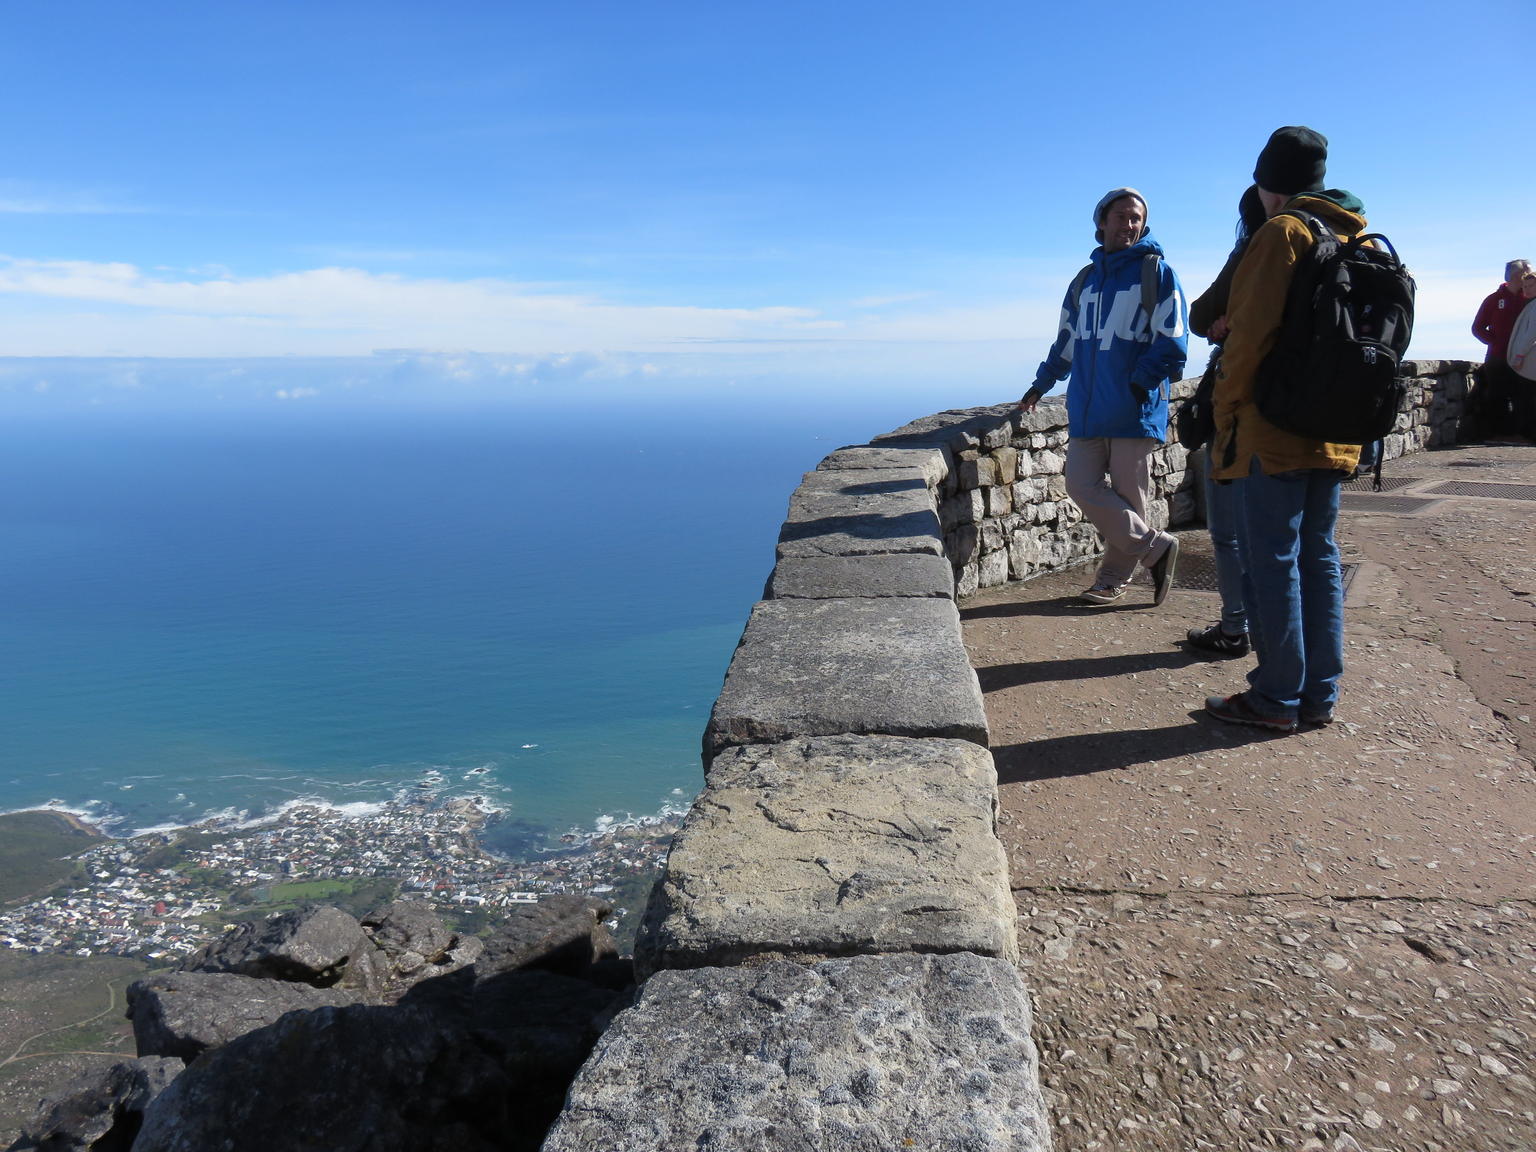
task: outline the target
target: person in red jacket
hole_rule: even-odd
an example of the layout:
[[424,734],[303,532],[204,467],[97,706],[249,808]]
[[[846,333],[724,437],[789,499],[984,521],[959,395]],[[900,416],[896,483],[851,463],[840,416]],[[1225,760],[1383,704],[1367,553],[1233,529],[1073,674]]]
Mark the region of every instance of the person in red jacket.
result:
[[1522,279],[1532,270],[1528,260],[1513,260],[1506,265],[1505,282],[1484,300],[1472,325],[1473,336],[1487,346],[1484,364],[1477,387],[1471,395],[1474,438],[1485,439],[1491,435],[1502,435],[1522,430],[1516,427],[1518,378],[1507,362],[1506,352],[1512,331],[1526,301],[1522,291]]

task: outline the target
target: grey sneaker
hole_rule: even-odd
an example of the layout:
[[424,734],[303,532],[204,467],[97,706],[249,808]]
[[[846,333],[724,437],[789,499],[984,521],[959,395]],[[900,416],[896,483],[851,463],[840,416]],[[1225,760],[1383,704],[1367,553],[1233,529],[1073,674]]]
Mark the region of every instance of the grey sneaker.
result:
[[1159,560],[1150,566],[1154,587],[1154,606],[1162,605],[1173,585],[1180,545],[1178,537],[1170,535],[1170,543]]
[[1115,585],[1117,586],[1101,585],[1096,585],[1081,593],[1082,599],[1096,605],[1108,605],[1114,603],[1124,596],[1127,588],[1127,584]]

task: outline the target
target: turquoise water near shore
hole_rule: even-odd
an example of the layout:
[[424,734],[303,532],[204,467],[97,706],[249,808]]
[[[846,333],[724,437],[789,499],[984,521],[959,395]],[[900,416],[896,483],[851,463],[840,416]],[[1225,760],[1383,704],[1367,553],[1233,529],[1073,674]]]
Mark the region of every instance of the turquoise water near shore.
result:
[[839,444],[861,441],[916,414],[898,406],[720,404],[675,403],[621,408],[442,413],[36,419],[0,429],[0,811],[60,801],[120,834],[223,814],[258,817],[301,799],[361,807],[414,791],[483,796],[503,810],[502,847],[687,805],[700,783],[698,739],[739,633],[771,567],[776,529],[798,476]]

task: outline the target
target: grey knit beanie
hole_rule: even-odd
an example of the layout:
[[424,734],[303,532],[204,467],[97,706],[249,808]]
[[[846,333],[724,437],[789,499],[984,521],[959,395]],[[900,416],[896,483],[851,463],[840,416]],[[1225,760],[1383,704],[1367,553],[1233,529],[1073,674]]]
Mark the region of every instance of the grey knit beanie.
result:
[[[1109,208],[1115,201],[1128,196],[1136,198],[1143,206],[1144,216],[1150,217],[1146,199],[1139,191],[1131,187],[1121,187],[1112,190],[1100,198],[1093,211],[1093,221],[1096,229],[1095,236],[1096,241],[1103,243],[1102,223]],[[1144,221],[1143,235],[1147,226]]]

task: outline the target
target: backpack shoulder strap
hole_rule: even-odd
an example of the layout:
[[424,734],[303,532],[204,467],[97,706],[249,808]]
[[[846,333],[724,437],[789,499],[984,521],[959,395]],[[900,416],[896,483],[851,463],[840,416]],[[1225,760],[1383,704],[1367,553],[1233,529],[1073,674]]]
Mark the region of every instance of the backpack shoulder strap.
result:
[[1158,295],[1161,258],[1155,253],[1149,253],[1143,257],[1141,269],[1141,298],[1143,307],[1148,319],[1149,334],[1155,337],[1155,333],[1151,331]]
[[1074,313],[1077,311],[1081,293],[1083,286],[1093,269],[1093,264],[1089,263],[1078,272],[1071,283],[1069,289],[1069,295]]
[[1326,242],[1338,243],[1337,236],[1327,224],[1314,214],[1298,209],[1287,209],[1276,215],[1289,216],[1306,224],[1311,234],[1314,245]]

